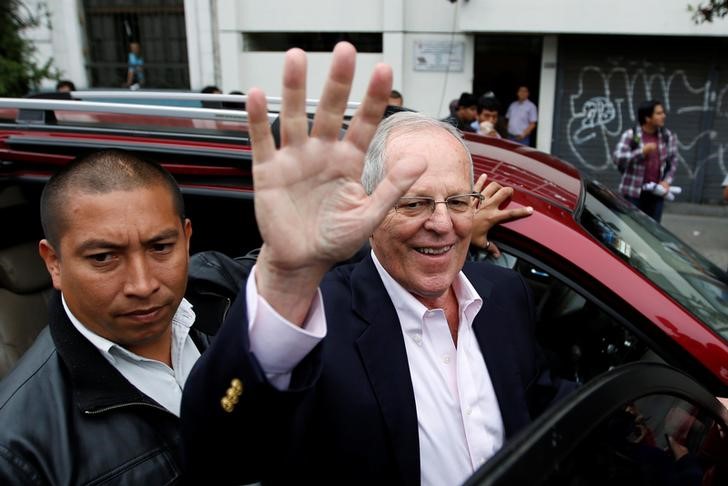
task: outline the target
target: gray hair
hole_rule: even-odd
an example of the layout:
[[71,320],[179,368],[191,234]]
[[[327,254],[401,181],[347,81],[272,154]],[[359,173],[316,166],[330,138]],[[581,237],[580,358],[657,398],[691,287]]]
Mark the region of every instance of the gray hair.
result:
[[367,194],[371,194],[384,177],[385,155],[387,142],[394,133],[398,134],[411,133],[423,129],[432,128],[441,129],[452,135],[463,147],[468,156],[471,191],[474,181],[472,157],[469,150],[465,144],[460,131],[450,124],[430,117],[421,113],[405,111],[393,114],[380,123],[368,149],[361,178],[361,182]]

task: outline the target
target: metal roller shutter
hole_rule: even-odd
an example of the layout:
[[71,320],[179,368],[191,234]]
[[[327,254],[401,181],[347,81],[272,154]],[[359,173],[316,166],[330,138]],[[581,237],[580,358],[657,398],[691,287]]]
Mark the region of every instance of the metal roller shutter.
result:
[[622,131],[636,125],[636,108],[644,100],[657,99],[663,102],[667,115],[666,125],[678,138],[680,160],[674,184],[684,188],[678,200],[686,202],[716,203],[722,200],[721,183],[728,170],[728,40],[723,38],[612,37],[604,36],[561,36],[559,43],[559,62],[555,109],[553,153],[577,166],[588,174],[616,190],[620,176],[610,157]]

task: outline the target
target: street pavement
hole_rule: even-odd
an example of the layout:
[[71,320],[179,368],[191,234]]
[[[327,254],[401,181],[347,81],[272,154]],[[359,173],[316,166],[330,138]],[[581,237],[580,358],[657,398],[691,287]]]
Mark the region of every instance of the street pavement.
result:
[[679,238],[724,270],[728,267],[728,205],[706,205],[686,203],[669,203],[665,205],[662,221],[662,225]]

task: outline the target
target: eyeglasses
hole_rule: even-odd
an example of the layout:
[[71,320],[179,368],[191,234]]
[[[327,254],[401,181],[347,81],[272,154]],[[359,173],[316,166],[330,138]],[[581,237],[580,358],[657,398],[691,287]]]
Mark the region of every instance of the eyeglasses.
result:
[[475,193],[459,194],[451,196],[442,201],[437,201],[431,197],[403,197],[399,199],[395,206],[395,211],[398,213],[408,217],[414,217],[426,214],[428,216],[433,213],[437,204],[445,204],[451,214],[461,214],[471,209],[478,208],[480,203],[484,200],[484,196],[476,191]]

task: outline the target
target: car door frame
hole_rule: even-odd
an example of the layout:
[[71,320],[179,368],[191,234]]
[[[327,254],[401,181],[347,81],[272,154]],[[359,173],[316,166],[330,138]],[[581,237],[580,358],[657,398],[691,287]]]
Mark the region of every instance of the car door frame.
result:
[[538,484],[559,466],[593,430],[612,414],[629,403],[649,395],[670,395],[689,401],[707,411],[728,431],[728,412],[713,395],[690,377],[677,369],[661,363],[635,362],[618,367],[595,378],[546,412],[508,442],[497,454],[474,473],[464,484],[468,486],[497,486],[517,484]]

